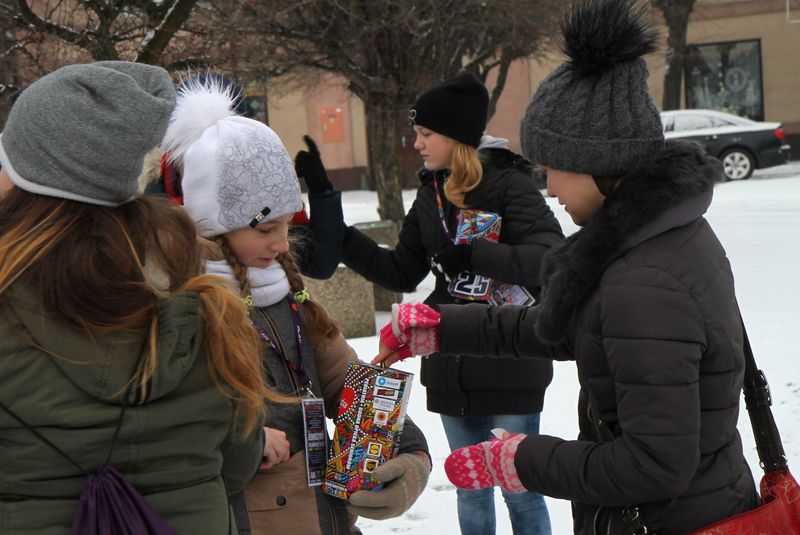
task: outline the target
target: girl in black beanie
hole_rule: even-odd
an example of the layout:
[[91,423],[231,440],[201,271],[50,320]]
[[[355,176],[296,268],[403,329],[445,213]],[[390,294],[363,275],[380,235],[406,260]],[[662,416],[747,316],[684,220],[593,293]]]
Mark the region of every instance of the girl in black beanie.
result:
[[[448,290],[451,279],[469,277],[465,272],[524,287],[535,297],[540,293],[539,265],[543,254],[562,239],[560,227],[535,185],[531,162],[507,149],[507,140],[484,136],[489,96],[483,84],[471,74],[464,74],[431,87],[420,95],[409,113],[409,121],[416,134],[415,148],[419,151],[425,166],[419,171],[420,187],[401,228],[398,245],[390,251],[350,226],[345,239],[343,261],[352,269],[374,283],[394,291],[412,292],[434,267],[436,286],[424,302],[435,308],[443,304],[463,304],[469,301],[452,295]],[[488,439],[493,427],[513,428],[517,432],[537,434],[545,389],[552,378],[552,364],[542,361],[513,362],[471,357],[439,358],[435,355],[422,361],[421,379],[427,390],[427,409],[440,413],[451,450]],[[493,488],[474,491],[457,490],[459,523],[463,535],[495,533]],[[504,494],[515,534],[550,534],[549,516],[541,494]],[[464,244],[454,244],[458,217],[464,208],[497,214],[502,220],[498,243],[483,239]]]

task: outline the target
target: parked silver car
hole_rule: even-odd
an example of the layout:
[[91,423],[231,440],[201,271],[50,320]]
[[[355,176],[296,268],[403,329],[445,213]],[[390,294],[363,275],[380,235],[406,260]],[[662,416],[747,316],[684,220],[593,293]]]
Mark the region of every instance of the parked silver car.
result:
[[682,138],[697,141],[704,145],[708,153],[720,159],[723,165],[725,175],[728,180],[748,179],[755,170],[785,164],[790,157],[790,147],[785,141],[785,134],[780,122],[760,122],[713,110],[690,109],[661,112],[661,116],[666,139]]

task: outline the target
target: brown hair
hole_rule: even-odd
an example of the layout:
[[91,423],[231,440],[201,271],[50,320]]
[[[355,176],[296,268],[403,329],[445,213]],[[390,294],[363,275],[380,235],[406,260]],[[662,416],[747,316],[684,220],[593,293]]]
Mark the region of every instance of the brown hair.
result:
[[162,198],[143,197],[116,207],[101,206],[33,194],[14,186],[0,201],[0,296],[13,284],[18,282],[37,292],[44,311],[66,324],[88,334],[133,331],[148,332],[149,351],[131,381],[142,383],[149,379],[157,359],[158,300],[180,291],[194,292],[200,295],[209,373],[213,384],[234,401],[237,426],[244,435],[254,430],[264,409],[264,399],[276,396],[264,384],[258,340],[238,299],[216,278],[202,275],[202,255],[192,221],[183,209]]
[[604,197],[608,197],[621,182],[622,178],[618,176],[613,177],[611,176],[592,176],[593,179],[597,187],[600,192]]
[[[315,301],[310,295],[308,300],[302,304],[306,327],[308,328],[312,344],[316,349],[325,346],[331,339],[337,337],[340,331],[336,323],[323,306]],[[213,241],[218,244],[223,257],[233,269],[235,277],[240,286],[242,298],[250,295],[250,287],[247,275],[247,269],[231,251],[224,236],[218,236]],[[286,273],[290,286],[290,291],[294,293],[306,290],[305,283],[293,255],[290,251],[278,255],[277,259]]]
[[450,175],[445,185],[444,189],[446,198],[455,205],[461,208],[468,208],[464,203],[464,197],[467,192],[471,191],[478,186],[483,177],[483,168],[476,148],[472,146],[462,143],[456,142],[451,155]]

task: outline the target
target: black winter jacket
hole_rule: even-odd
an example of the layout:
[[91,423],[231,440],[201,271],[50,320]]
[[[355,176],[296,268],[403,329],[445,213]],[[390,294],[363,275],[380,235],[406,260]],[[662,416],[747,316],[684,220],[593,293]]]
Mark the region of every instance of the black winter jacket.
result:
[[[534,183],[531,164],[519,155],[504,149],[479,150],[485,174],[480,184],[465,196],[465,204],[471,208],[498,213],[502,218],[500,243],[476,240],[471,257],[473,271],[503,282],[523,285],[538,297],[540,286],[540,266],[542,255],[563,238],[559,225]],[[427,388],[427,404],[430,411],[455,416],[505,414],[527,414],[541,411],[545,389],[552,378],[552,364],[545,361],[502,361],[486,358],[455,358],[442,359],[433,356],[422,359],[421,381]],[[343,260],[350,268],[376,284],[399,292],[412,292],[429,272],[431,258],[450,243],[444,233],[439,215],[433,181],[439,180],[440,192],[445,173],[422,170],[419,174],[421,184],[416,198],[403,223],[395,250],[386,250],[355,229],[345,243]],[[435,290],[424,301],[435,308],[441,304],[466,303],[449,295],[445,278],[437,274]],[[443,206],[450,228],[454,229],[459,210],[443,196]]]
[[[546,257],[542,304],[532,309],[469,307],[444,307],[439,333],[442,351],[576,360],[580,384],[578,441],[531,435],[520,444],[515,463],[523,484],[532,491],[573,501],[575,533],[630,534],[621,521],[620,507],[639,504],[650,532],[665,535],[682,534],[755,507],[758,498],[736,426],[744,371],[743,339],[730,264],[722,247],[703,215],[712,200],[713,182],[721,178],[720,162],[705,155],[699,146],[684,142],[672,142],[651,162],[629,173],[587,225]],[[588,414],[590,398],[616,439],[603,443]]]

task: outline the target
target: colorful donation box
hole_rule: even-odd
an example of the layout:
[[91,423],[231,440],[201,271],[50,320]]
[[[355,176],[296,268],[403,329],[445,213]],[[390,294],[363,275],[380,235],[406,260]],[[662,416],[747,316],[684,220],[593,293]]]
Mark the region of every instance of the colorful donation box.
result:
[[347,371],[341,400],[335,421],[335,431],[329,450],[326,474],[322,489],[328,494],[345,500],[354,492],[365,489],[370,490],[377,488],[380,484],[370,476],[375,468],[396,455],[412,382],[413,374],[389,368],[383,368],[360,362],[351,362]]

